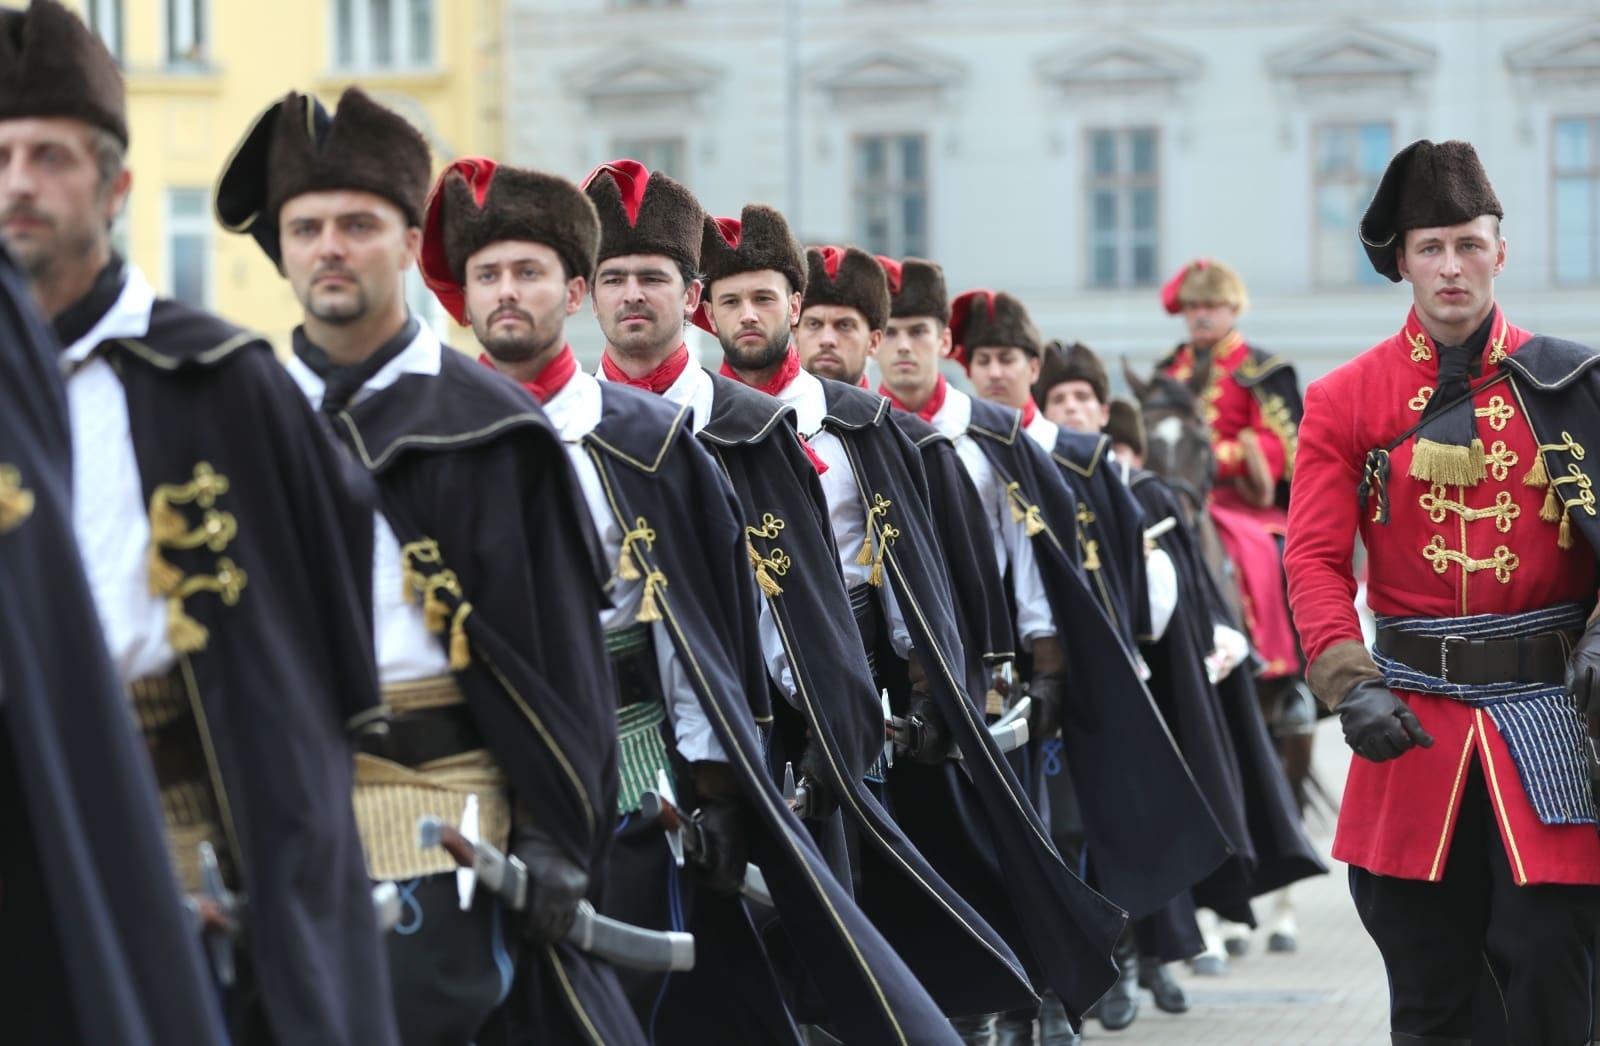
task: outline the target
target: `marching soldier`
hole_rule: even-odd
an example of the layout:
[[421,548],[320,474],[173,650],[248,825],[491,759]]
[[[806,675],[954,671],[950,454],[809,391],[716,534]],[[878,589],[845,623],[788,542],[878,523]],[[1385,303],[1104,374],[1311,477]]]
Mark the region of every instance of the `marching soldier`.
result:
[[[41,0],[0,17],[0,232],[57,335],[72,436],[73,524],[114,670],[140,726],[159,790],[170,852],[184,891],[198,896],[209,879],[219,914],[213,946],[231,1035],[238,1042],[384,1043],[395,1040],[373,908],[349,804],[351,733],[373,714],[377,698],[353,543],[359,514],[340,484],[339,462],[265,341],[155,293],[140,271],[114,254],[109,230],[129,191],[124,86],[115,61],[87,27],[57,3]],[[229,915],[222,890],[246,896],[242,927]]]
[[[1400,331],[1310,385],[1298,453],[1287,557],[1291,601],[1317,696],[1336,711],[1355,756],[1350,768],[1332,854],[1348,864],[1355,907],[1384,958],[1391,987],[1391,1025],[1394,1043],[1462,1044],[1472,1040],[1474,999],[1485,960],[1494,978],[1487,1001],[1505,1015],[1513,1042],[1586,1042],[1590,1036],[1592,951],[1600,905],[1600,845],[1591,780],[1600,721],[1600,629],[1594,617],[1600,527],[1593,499],[1596,455],[1585,449],[1596,400],[1594,350],[1520,330],[1496,301],[1494,283],[1507,261],[1500,204],[1471,144],[1421,140],[1398,152],[1387,168],[1358,230],[1374,269],[1391,280],[1411,283],[1412,307]],[[1376,644],[1365,648],[1353,603],[1352,542],[1359,535],[1370,558],[1368,601],[1378,620]]]
[[[376,506],[365,519],[378,668],[389,718],[386,734],[365,740],[356,763],[355,804],[370,875],[402,884],[406,913],[389,942],[389,967],[401,1032],[409,1043],[470,1043],[506,994],[519,944],[538,958],[532,990],[515,1004],[541,1041],[627,1043],[641,1038],[610,967],[563,940],[580,901],[600,897],[617,787],[615,731],[598,617],[602,596],[592,532],[558,433],[521,388],[442,344],[406,307],[402,277],[416,257],[430,164],[426,141],[406,120],[351,87],[331,117],[315,99],[292,92],[261,115],[243,138],[217,186],[217,212],[228,229],[250,233],[289,281],[305,310],[288,370],[376,489]],[[519,858],[528,867],[530,891],[524,911],[507,913],[483,887],[463,905],[451,856],[418,847],[417,823],[424,815],[477,827],[484,841]]]

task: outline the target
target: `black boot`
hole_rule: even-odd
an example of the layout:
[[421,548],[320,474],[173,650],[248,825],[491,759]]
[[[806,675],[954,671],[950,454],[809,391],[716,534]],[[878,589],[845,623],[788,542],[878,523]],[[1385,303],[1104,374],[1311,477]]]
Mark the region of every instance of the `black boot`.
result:
[[1038,1012],[1033,1009],[1012,1011],[999,1014],[994,1025],[995,1036],[994,1040],[995,1046],[1035,1046],[1034,1022]]
[[1079,1046],[1081,1039],[1078,1033],[1073,1031],[1060,998],[1053,990],[1046,989],[1041,995],[1041,1005],[1039,1017],[1039,1046]]
[[1125,1029],[1132,1024],[1137,1015],[1139,1003],[1138,979],[1139,975],[1139,961],[1136,945],[1130,936],[1120,943],[1114,956],[1120,968],[1119,979],[1099,1002],[1098,1018],[1106,1030],[1113,1031]]
[[1188,1008],[1186,996],[1182,988],[1172,976],[1167,965],[1148,958],[1141,958],[1138,979],[1140,987],[1151,991],[1158,1009],[1171,1014],[1185,1013]]
[[978,1015],[952,1018],[950,1022],[961,1042],[967,1046],[988,1046],[992,1041],[994,1014]]
[[1401,1033],[1391,1033],[1391,1040],[1392,1046],[1472,1046],[1472,1039],[1466,1039],[1444,1036],[1420,1036]]

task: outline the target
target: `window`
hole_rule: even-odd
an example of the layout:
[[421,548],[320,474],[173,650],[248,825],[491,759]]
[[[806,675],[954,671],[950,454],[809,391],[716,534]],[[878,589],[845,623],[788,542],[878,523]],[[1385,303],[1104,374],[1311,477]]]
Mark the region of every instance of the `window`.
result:
[[166,64],[170,67],[186,68],[203,67],[209,64],[207,0],[166,0]]
[[120,63],[122,59],[122,0],[86,0],[85,9],[88,25],[102,41],[110,53]]
[[685,141],[681,138],[645,138],[624,137],[613,140],[612,157],[637,160],[652,172],[660,172],[680,182],[686,182],[685,161]]
[[167,289],[172,298],[198,308],[209,307],[211,287],[211,237],[212,223],[208,205],[209,193],[208,189],[176,188],[167,191],[166,237]]
[[924,135],[886,135],[857,138],[853,145],[854,173],[855,242],[870,252],[896,257],[929,256],[927,142]]
[[638,9],[683,7],[686,0],[612,0],[612,6],[623,9]]
[[1159,189],[1158,133],[1154,128],[1090,129],[1087,138],[1088,163],[1087,188],[1089,286],[1096,288],[1151,287],[1157,280]]
[[1313,279],[1318,286],[1337,287],[1386,284],[1386,280],[1372,268],[1359,238],[1359,222],[1394,151],[1392,126],[1386,122],[1326,124],[1317,128],[1314,137],[1314,180]]
[[1558,284],[1589,284],[1600,282],[1600,117],[1572,117],[1555,120],[1552,169],[1554,179],[1553,210],[1554,278]]
[[335,0],[333,7],[333,60],[335,68],[343,71],[427,69],[434,66],[435,0]]

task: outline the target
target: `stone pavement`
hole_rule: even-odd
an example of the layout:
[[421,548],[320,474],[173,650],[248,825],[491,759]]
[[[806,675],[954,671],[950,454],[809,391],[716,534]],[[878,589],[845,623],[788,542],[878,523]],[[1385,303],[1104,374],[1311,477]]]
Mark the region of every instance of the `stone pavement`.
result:
[[[1156,1010],[1148,992],[1143,992],[1136,1023],[1121,1032],[1107,1032],[1093,1019],[1085,1024],[1085,1041],[1105,1046],[1139,1046],[1162,1043],[1198,1046],[1223,1043],[1240,1046],[1387,1046],[1387,988],[1380,957],[1360,924],[1348,893],[1345,866],[1326,857],[1334,826],[1331,816],[1313,817],[1308,830],[1331,867],[1330,875],[1298,884],[1293,888],[1300,947],[1293,954],[1267,954],[1265,926],[1254,935],[1248,956],[1232,960],[1227,977],[1194,977],[1183,963],[1172,966],[1190,1001],[1189,1013],[1173,1016]],[[1350,756],[1335,719],[1327,719],[1319,727],[1315,748],[1317,776],[1335,797],[1341,792]]]

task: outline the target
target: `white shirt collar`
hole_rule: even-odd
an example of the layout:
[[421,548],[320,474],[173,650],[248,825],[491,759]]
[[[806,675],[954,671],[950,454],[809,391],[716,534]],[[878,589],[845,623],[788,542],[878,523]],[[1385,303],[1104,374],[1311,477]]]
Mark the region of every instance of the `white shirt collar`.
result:
[[1039,445],[1048,452],[1054,452],[1059,435],[1059,426],[1047,419],[1042,412],[1038,412],[1031,423],[1026,428],[1027,433]]
[[826,394],[820,380],[802,368],[793,380],[784,388],[776,393],[776,399],[795,408],[798,431],[808,438],[819,430],[827,410]]
[[940,409],[931,420],[935,427],[948,438],[952,439],[965,433],[971,421],[972,404],[969,396],[952,385],[947,385],[945,399]]
[[[419,322],[417,333],[408,345],[369,379],[350,400],[354,403],[392,385],[406,374],[439,375],[442,365],[442,346],[436,334],[428,324]],[[314,408],[320,408],[325,386],[325,381],[297,357],[291,357],[285,366]]]
[[603,406],[599,379],[580,370],[573,373],[571,377],[542,408],[565,442],[577,442],[594,430],[600,420]]
[[115,302],[92,328],[80,338],[65,348],[58,358],[64,373],[85,359],[100,345],[109,339],[142,337],[148,333],[151,313],[155,298],[154,290],[135,264],[127,263],[124,285]]

